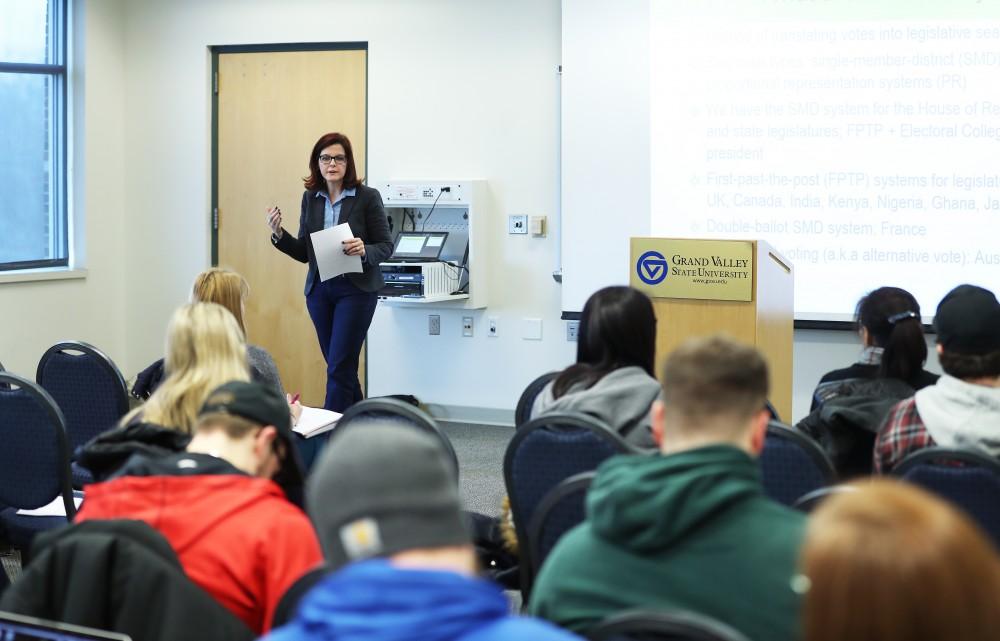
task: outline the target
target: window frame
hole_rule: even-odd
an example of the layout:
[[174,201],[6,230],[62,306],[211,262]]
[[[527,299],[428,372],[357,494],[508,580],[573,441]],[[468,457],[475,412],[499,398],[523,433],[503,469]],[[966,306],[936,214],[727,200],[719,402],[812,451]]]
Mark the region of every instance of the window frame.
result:
[[68,199],[68,0],[46,0],[50,17],[48,21],[49,50],[47,56],[49,62],[39,63],[0,61],[0,73],[49,76],[52,80],[52,103],[50,107],[48,136],[51,147],[51,172],[49,206],[50,232],[48,242],[49,251],[60,258],[42,258],[18,261],[0,262],[0,275],[18,271],[52,268],[68,268],[70,264],[70,220]]

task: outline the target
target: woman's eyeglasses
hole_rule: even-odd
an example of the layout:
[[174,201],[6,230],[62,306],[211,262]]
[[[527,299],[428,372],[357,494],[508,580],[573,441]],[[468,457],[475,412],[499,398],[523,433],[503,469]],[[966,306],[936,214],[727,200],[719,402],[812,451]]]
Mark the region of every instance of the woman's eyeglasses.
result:
[[324,165],[328,165],[332,162],[338,165],[346,165],[346,155],[340,155],[332,156],[323,154],[319,156],[318,160],[320,164]]

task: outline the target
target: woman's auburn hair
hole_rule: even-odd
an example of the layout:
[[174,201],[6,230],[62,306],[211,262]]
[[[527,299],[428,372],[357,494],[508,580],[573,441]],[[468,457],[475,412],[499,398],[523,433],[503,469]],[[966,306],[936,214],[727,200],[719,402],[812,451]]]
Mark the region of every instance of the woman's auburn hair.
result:
[[198,302],[182,306],[174,312],[167,329],[165,368],[167,376],[144,404],[127,415],[121,423],[125,425],[141,412],[143,421],[190,434],[196,422],[198,411],[209,394],[222,384],[232,381],[250,381],[246,346],[243,334],[234,316],[223,305],[207,302]]
[[935,496],[899,481],[878,480],[855,485],[856,490],[827,498],[811,517],[801,557],[801,570],[809,580],[803,608],[803,641],[978,641],[995,637],[1000,626],[1000,560],[991,541],[967,516]]
[[343,189],[349,189],[357,187],[363,181],[358,178],[352,145],[346,135],[337,132],[333,132],[322,135],[313,146],[309,159],[309,175],[303,178],[306,189],[312,191],[326,191],[326,181],[323,177],[319,167],[319,157],[323,149],[335,144],[339,144],[345,149],[346,165],[343,183]]
[[210,302],[224,306],[234,316],[245,338],[247,334],[245,320],[243,315],[244,303],[250,292],[249,285],[245,278],[237,272],[224,268],[214,267],[200,273],[195,279],[192,289],[191,302]]

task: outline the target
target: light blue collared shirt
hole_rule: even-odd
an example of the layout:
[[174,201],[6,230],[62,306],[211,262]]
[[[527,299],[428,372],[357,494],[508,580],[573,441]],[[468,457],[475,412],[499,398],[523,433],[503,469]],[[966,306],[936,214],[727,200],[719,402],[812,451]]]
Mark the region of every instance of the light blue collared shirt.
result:
[[354,197],[356,194],[356,188],[350,188],[341,192],[335,202],[330,202],[329,194],[325,191],[319,189],[316,193],[316,197],[321,197],[325,200],[324,219],[324,229],[330,228],[336,225],[340,215],[343,199],[347,197]]

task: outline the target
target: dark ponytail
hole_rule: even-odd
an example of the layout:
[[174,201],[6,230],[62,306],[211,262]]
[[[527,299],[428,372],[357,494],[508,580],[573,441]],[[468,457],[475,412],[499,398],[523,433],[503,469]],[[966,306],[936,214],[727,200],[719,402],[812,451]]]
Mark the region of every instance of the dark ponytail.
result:
[[883,348],[879,377],[894,378],[909,382],[916,378],[927,360],[927,348],[921,320],[919,303],[908,291],[896,287],[882,287],[871,292],[860,300],[856,309],[856,322],[867,330],[872,345]]
[[615,286],[598,290],[587,300],[582,313],[578,335],[577,362],[562,372],[554,381],[552,390],[554,398],[561,398],[572,386],[580,385],[586,389],[614,370],[629,366],[639,366],[650,376],[655,378],[654,370],[656,321],[652,303],[643,293],[629,287]]

